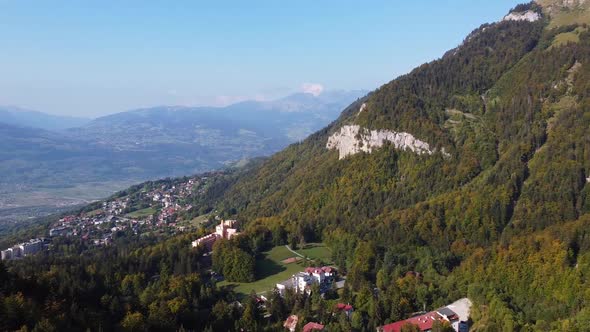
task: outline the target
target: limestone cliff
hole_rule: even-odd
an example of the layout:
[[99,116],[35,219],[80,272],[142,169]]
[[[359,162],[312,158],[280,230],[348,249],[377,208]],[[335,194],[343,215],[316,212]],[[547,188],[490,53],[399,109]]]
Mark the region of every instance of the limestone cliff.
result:
[[[390,142],[396,149],[403,150],[408,150],[418,154],[432,154],[436,152],[436,149],[431,148],[429,144],[414,137],[412,134],[404,132],[398,132],[387,130],[370,130],[364,129],[357,125],[345,125],[340,130],[329,137],[326,146],[327,149],[336,149],[339,153],[339,159],[343,159],[348,156],[363,152],[371,153],[374,149],[382,147],[386,142]],[[444,150],[440,151],[447,156],[449,155]]]

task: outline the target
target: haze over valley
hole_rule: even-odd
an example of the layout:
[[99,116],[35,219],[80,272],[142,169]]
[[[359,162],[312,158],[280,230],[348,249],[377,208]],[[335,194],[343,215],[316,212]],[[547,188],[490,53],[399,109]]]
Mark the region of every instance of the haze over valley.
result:
[[57,116],[15,108],[0,107],[0,171],[3,175],[0,181],[0,219],[35,216],[31,211],[46,211],[84,203],[107,196],[132,184],[150,179],[188,175],[238,165],[252,158],[266,156],[304,138],[308,135],[335,120],[342,109],[355,100],[365,95],[367,91],[324,91],[316,95],[302,92],[272,101],[244,101],[224,107],[198,107],[164,106],[128,111],[91,119]]

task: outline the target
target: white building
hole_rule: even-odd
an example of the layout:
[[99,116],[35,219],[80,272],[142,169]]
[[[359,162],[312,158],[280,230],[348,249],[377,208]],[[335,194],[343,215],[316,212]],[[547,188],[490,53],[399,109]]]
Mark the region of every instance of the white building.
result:
[[37,253],[43,249],[43,241],[39,239],[33,239],[28,242],[22,243],[19,246],[22,256],[26,256]]
[[8,249],[4,250],[3,249],[0,253],[1,253],[1,260],[8,260],[12,259],[12,250]]
[[310,286],[316,281],[314,277],[310,274],[305,272],[299,272],[291,277],[291,278],[280,283],[277,283],[276,286],[280,294],[283,295],[286,289],[293,289],[297,293],[310,292]]

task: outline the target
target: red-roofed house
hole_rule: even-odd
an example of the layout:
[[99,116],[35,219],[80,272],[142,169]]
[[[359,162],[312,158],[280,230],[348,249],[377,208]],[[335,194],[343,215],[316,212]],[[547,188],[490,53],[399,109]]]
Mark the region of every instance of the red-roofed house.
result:
[[434,311],[418,316],[413,317],[408,319],[379,327],[377,330],[381,332],[400,332],[402,327],[408,324],[416,325],[421,329],[419,330],[425,332],[431,330],[435,321],[442,321],[443,319]]
[[349,304],[339,303],[338,303],[335,308],[338,312],[339,311],[345,312],[349,318],[353,311],[353,306]]
[[449,323],[455,331],[469,331],[469,313],[472,303],[467,297],[454,302],[448,306],[440,308],[434,311],[418,316],[412,317],[408,319],[379,327],[377,329],[378,332],[400,332],[402,327],[408,324],[417,325],[420,329],[420,331],[427,332],[432,330],[433,324],[437,321]]
[[340,310],[341,311],[352,311],[353,309],[352,305],[349,304],[339,303],[336,305],[336,309]]
[[324,327],[324,325],[318,323],[312,322],[308,322],[303,328],[303,332],[322,331],[323,331]]

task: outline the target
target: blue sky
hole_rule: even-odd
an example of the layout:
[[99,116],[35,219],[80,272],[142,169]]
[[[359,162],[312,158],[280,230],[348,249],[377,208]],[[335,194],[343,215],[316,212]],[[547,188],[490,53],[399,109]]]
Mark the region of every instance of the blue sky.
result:
[[328,89],[374,89],[422,63],[440,57],[445,51],[458,45],[469,32],[483,23],[497,21],[519,2],[505,0],[483,1],[464,0],[448,1],[345,1],[106,1],[0,1],[0,104],[21,106],[50,113],[92,117],[140,107],[160,105],[219,105],[245,99],[271,99],[301,90],[304,83],[313,83]]

